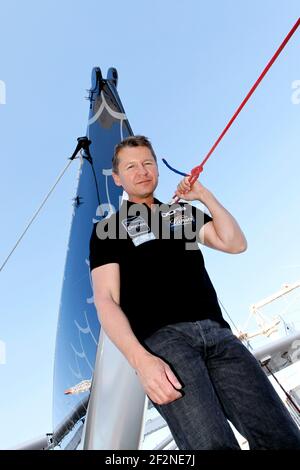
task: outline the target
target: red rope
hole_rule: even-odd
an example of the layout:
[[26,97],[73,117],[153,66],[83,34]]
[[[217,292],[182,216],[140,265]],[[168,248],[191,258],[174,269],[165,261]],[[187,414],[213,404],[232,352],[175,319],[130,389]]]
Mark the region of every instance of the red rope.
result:
[[[189,180],[192,186],[199,176],[203,169],[204,164],[205,164],[224,136],[231,126],[236,118],[252,95],[277,58],[292,36],[300,25],[300,17],[297,21],[275,53],[246,96],[226,126],[205,157],[201,164],[195,167],[191,170],[191,174]],[[180,198],[174,195],[175,201],[173,202],[177,202]]]

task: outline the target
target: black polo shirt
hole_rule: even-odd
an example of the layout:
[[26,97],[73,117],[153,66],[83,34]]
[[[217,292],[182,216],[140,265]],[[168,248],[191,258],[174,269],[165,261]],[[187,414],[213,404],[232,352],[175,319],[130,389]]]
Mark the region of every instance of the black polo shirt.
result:
[[145,204],[138,204],[124,200],[119,211],[94,225],[90,241],[90,270],[109,263],[118,263],[120,268],[120,306],[127,317],[134,333],[141,342],[161,327],[172,323],[210,319],[217,321],[226,327],[230,327],[223,318],[214,288],[206,270],[203,257],[198,245],[200,228],[212,218],[197,208],[187,203],[180,202],[171,206],[163,203],[154,197],[154,205],[151,209]]

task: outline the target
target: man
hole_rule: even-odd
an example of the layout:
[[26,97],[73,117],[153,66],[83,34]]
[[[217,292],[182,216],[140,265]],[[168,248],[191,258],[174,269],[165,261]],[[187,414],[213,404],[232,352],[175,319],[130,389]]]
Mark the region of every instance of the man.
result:
[[155,153],[148,139],[143,136],[131,136],[116,146],[113,161],[113,177],[115,184],[122,187],[128,193],[128,201],[124,200],[119,211],[95,225],[90,242],[90,264],[94,293],[94,300],[102,327],[109,337],[124,355],[135,370],[148,397],[167,422],[179,449],[240,449],[228,420],[247,438],[251,449],[300,448],[299,431],[257,361],[232,332],[222,315],[214,288],[206,271],[203,258],[197,242],[226,253],[240,253],[246,250],[247,242],[236,220],[198,180],[191,189],[187,176],[178,185],[176,195],[186,201],[199,200],[210,210],[211,217],[187,203],[182,202],[171,206],[162,203],[153,196],[158,183],[158,171]]

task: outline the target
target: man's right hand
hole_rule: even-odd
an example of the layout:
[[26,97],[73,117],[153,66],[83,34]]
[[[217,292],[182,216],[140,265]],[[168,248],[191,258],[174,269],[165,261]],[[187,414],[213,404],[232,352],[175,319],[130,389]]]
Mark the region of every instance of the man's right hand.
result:
[[138,376],[143,386],[146,393],[151,400],[152,401],[160,405],[169,403],[182,397],[182,393],[175,389],[179,389],[183,387],[182,386],[168,364],[158,357],[149,353],[140,358],[138,366],[135,369]]

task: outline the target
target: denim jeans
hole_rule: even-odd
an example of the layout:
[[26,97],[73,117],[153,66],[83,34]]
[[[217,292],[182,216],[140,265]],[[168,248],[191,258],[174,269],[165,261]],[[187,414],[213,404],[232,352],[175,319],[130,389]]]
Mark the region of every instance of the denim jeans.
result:
[[167,423],[179,449],[198,450],[241,449],[229,424],[228,419],[248,441],[250,449],[300,449],[300,432],[257,360],[230,330],[216,322],[208,319],[194,322],[182,322],[168,325],[160,329],[143,341],[148,350],[168,363],[182,385],[182,397],[170,403],[161,405],[152,402]]

